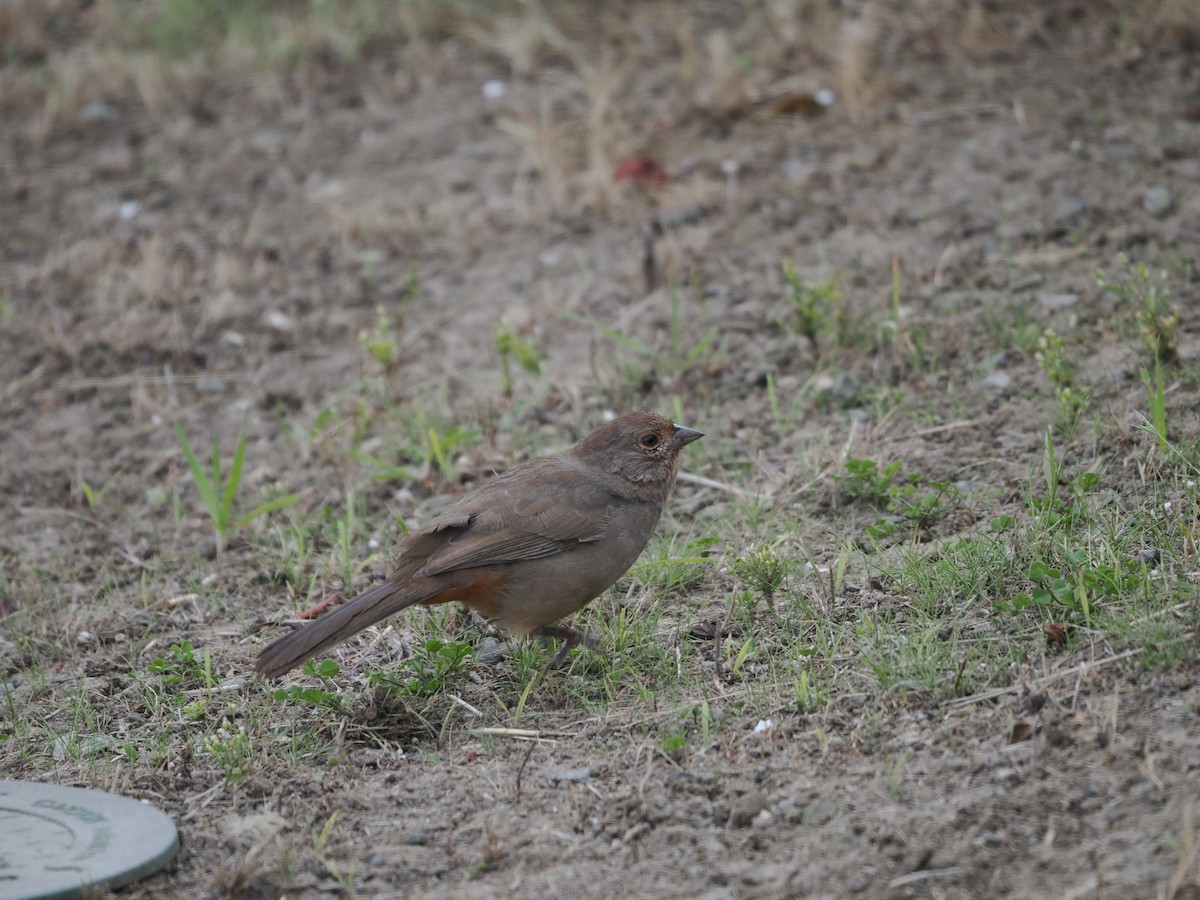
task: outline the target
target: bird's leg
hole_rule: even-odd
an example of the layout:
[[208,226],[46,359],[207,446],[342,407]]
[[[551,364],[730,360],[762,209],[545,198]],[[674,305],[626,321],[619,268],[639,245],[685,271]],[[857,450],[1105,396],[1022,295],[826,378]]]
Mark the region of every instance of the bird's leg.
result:
[[547,669],[558,668],[565,660],[568,653],[577,646],[582,645],[604,657],[604,653],[598,640],[592,636],[565,625],[545,625],[530,633],[540,638],[549,639],[560,639],[564,641],[563,645],[548,665]]

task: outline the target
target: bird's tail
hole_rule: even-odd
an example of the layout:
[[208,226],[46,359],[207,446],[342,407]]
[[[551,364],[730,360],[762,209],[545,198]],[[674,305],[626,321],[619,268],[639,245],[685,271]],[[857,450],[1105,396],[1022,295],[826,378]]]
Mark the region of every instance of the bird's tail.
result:
[[278,677],[312,657],[344,641],[363,629],[401,610],[429,599],[438,590],[414,590],[411,584],[398,584],[388,581],[364,592],[346,604],[270,644],[259,653],[256,664],[256,671],[270,678]]

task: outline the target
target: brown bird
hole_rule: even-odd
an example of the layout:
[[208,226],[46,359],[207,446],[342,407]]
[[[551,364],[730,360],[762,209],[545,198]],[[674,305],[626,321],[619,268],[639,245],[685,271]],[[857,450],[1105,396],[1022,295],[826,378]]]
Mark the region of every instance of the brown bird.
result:
[[567,454],[527,462],[491,480],[452,505],[425,526],[406,535],[398,545],[399,565],[386,581],[362,593],[347,604],[265,647],[258,656],[256,671],[273,678],[406,607],[459,601],[513,633],[565,640],[551,665],[556,665],[580,642],[598,651],[597,640],[565,625],[553,624],[594,599],[624,574],[650,540],[676,478],[681,448],[703,435],[661,416],[643,412],[624,415],[597,428]]

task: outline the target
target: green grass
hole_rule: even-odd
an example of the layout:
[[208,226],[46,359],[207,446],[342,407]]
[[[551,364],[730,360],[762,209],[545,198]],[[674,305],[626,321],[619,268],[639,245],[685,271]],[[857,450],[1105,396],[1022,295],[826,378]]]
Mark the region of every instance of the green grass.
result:
[[223,471],[219,439],[214,437],[212,445],[211,470],[206,470],[194,453],[182,427],[176,424],[175,432],[203,506],[209,516],[217,542],[218,556],[231,537],[255,519],[292,505],[299,499],[297,494],[284,494],[262,501],[240,516],[235,517],[233,511],[240,484],[245,455],[246,444],[244,434],[239,435],[227,473]]

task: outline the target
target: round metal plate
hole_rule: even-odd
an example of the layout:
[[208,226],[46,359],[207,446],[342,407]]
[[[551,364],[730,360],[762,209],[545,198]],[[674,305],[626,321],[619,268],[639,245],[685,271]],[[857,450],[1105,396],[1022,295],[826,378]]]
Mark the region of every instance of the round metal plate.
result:
[[179,850],[175,824],[157,808],[131,799],[97,791],[29,782],[0,781],[0,900],[77,897],[87,888],[111,889],[149,875],[167,864]]

